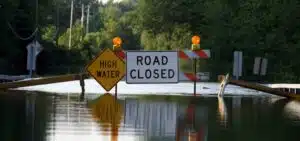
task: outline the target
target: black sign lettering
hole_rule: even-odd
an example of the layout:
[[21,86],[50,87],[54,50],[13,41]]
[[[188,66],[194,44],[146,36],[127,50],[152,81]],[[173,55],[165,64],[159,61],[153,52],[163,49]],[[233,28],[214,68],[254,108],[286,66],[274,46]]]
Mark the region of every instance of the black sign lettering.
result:
[[140,74],[140,70],[137,70],[138,79],[143,79],[144,77],[142,76],[145,76]]
[[161,57],[162,65],[167,65],[168,61],[168,57],[164,56]]
[[153,65],[160,65],[160,62],[158,57],[156,55],[153,62]]
[[154,69],[153,72],[153,78],[157,79],[158,77],[159,79],[159,69]]
[[97,72],[97,77],[106,78],[115,78],[120,77],[120,71],[97,71],[96,74]]
[[106,61],[101,60],[100,63],[100,68],[106,68],[106,62],[105,64]]
[[116,68],[117,66],[117,61],[115,60],[102,60],[98,63],[100,63],[100,68]]
[[141,56],[137,56],[136,58],[136,62],[138,66],[139,64],[142,65],[143,65],[143,61],[142,63],[143,59],[143,57]]
[[156,69],[150,70],[152,69],[147,69],[144,71],[142,71],[138,69],[133,69],[130,71],[130,75],[131,79],[152,79],[150,78],[159,79],[159,78],[166,79],[170,79],[175,77],[175,71],[172,69]]
[[161,78],[165,79],[166,77],[167,79],[166,74],[166,69],[161,69]]
[[145,72],[145,78],[150,79],[152,75],[152,73],[150,69],[146,69]]
[[144,62],[146,65],[150,65],[151,63],[151,57],[149,56],[145,56],[144,61]]
[[130,76],[132,79],[136,79],[136,76],[133,76],[133,73],[137,71],[134,69],[130,71]]
[[154,56],[152,59],[151,56],[137,56],[136,59],[136,64],[139,65],[154,65],[152,66],[159,65],[167,65],[168,63],[168,58],[167,56],[163,56],[159,57],[160,56]]
[[168,78],[174,78],[175,74],[174,70],[173,69],[169,69],[168,72]]

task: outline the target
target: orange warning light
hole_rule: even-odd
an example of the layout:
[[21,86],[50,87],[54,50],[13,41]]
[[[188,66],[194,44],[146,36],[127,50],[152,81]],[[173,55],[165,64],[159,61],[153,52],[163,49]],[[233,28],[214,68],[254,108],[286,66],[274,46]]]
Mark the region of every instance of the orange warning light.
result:
[[113,49],[114,51],[118,51],[122,49],[121,48],[122,41],[120,37],[114,37],[113,40]]
[[113,45],[118,45],[118,46],[122,44],[122,41],[120,37],[117,37],[113,38]]
[[192,39],[192,44],[200,44],[200,37],[198,36],[193,36]]

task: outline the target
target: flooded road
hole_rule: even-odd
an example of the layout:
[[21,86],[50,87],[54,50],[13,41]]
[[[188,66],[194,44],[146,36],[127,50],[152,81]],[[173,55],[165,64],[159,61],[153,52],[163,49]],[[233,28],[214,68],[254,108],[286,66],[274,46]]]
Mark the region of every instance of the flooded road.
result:
[[[118,94],[121,95],[131,95],[129,94],[138,95],[152,94],[155,95],[179,95],[183,94],[188,95],[193,95],[194,93],[193,89],[194,85],[193,82],[182,82],[174,84],[128,84],[124,81],[120,81],[118,84]],[[61,94],[70,93],[74,94],[81,93],[81,89],[79,81],[70,81],[68,82],[54,83],[52,84],[40,85],[24,87],[16,88],[17,90],[36,91]],[[221,83],[207,82],[196,82],[196,91],[197,95],[208,95],[212,94],[215,95],[219,89]],[[254,90],[248,89],[232,85],[227,85],[225,90],[225,94],[230,95],[241,95],[239,94],[248,95],[271,95],[266,93]],[[97,94],[107,92],[99,84],[96,80],[92,79],[86,79],[85,82],[85,94]],[[109,92],[115,92],[115,86],[114,88]]]
[[[292,141],[298,141],[300,136],[299,132],[300,126],[300,103],[296,101],[290,101],[283,99],[271,97],[247,96],[230,96],[222,98],[216,97],[200,97],[196,98],[179,96],[154,96],[132,97],[121,97],[116,101],[111,95],[102,95],[100,99],[98,95],[88,95],[85,100],[81,101],[77,96],[71,95],[58,95],[42,93],[26,92],[18,91],[20,92],[6,92],[0,95],[0,101],[2,113],[1,120],[1,133],[0,140],[7,141],[80,141],[84,140],[89,141],[182,141],[192,140],[192,138],[202,141],[283,141],[287,140]],[[112,105],[103,109],[104,105]]]

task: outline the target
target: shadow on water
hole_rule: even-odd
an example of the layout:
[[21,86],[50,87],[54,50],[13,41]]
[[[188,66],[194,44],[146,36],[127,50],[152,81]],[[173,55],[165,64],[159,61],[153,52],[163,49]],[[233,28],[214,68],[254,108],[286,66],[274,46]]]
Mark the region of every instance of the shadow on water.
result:
[[94,95],[86,95],[84,100],[80,99],[79,94],[75,96],[69,95],[57,95],[45,93],[39,93],[18,91],[2,93],[0,97],[1,111],[1,131],[0,140],[22,141],[26,140],[31,141],[80,141],[84,140],[89,141],[103,140],[108,141],[202,141],[242,141],[283,141],[287,140],[292,141],[298,141],[298,132],[300,125],[300,103],[296,101],[291,101],[284,99],[279,99],[274,101],[271,97],[243,97],[239,96],[235,97],[230,96],[226,97],[199,97],[173,96],[155,96],[123,97],[116,98],[110,94]]
[[290,100],[286,98],[284,98],[276,100],[273,104],[273,109],[275,109],[279,111],[284,111],[284,109],[286,106],[291,100]]
[[37,140],[45,140],[45,136],[47,117],[48,112],[47,107],[49,103],[47,97],[43,96],[38,96],[33,93],[27,93],[20,91],[16,91],[12,92],[10,91],[8,92],[1,92],[0,101],[1,113],[0,120],[2,129],[1,131],[0,140],[6,141],[7,140],[16,141],[21,140],[28,140],[32,141]]

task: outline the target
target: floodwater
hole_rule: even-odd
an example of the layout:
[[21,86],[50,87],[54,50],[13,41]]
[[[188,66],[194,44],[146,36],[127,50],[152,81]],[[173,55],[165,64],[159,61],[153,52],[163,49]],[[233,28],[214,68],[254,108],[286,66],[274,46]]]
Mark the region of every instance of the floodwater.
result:
[[[173,84],[128,84],[124,81],[120,81],[117,88],[118,90],[118,94],[125,95],[131,94],[138,95],[152,94],[157,95],[178,95],[182,94],[189,95],[193,95],[194,91],[194,86],[193,82],[184,82]],[[42,85],[31,86],[18,88],[16,90],[36,91],[54,93],[61,94],[70,93],[74,94],[81,93],[81,89],[79,81],[68,81],[70,82],[65,82]],[[216,94],[219,89],[220,83],[197,82],[196,87],[196,93],[200,95]],[[234,95],[238,94],[249,95],[267,95],[267,93],[260,92],[255,90],[247,89],[232,85],[227,85],[225,91],[226,95]],[[85,79],[85,93],[92,94],[97,94],[106,92],[99,84],[96,80],[92,79]],[[114,92],[116,87],[114,87],[110,92]]]
[[[186,141],[194,135],[197,136],[198,141],[299,141],[300,121],[300,102],[288,100],[276,97],[244,96],[230,96],[222,98],[216,96],[204,97],[165,96],[121,97],[112,105],[113,96],[107,95],[94,99],[100,95],[89,95],[83,100],[73,95],[58,95],[43,93],[16,91],[18,92],[5,92],[0,95],[1,114],[1,131],[0,140],[3,141],[104,141],[175,141],[176,137],[182,141]],[[195,111],[194,120],[185,119],[186,111]],[[110,105],[112,109],[118,110],[107,110]],[[191,99],[195,106],[191,106]]]

